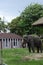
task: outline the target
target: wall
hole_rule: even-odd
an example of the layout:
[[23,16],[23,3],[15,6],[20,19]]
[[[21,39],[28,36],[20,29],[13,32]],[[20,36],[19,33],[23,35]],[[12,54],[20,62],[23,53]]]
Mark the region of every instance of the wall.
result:
[[[5,48],[21,48],[22,40],[18,39],[7,39],[7,41],[5,37],[3,40],[2,38],[2,47]],[[15,41],[15,46],[14,44]]]

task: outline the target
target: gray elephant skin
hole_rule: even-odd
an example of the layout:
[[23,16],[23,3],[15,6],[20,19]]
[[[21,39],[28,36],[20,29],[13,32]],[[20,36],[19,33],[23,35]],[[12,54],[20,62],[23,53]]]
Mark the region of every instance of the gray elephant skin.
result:
[[32,50],[34,54],[36,48],[38,54],[40,50],[41,54],[42,52],[42,43],[40,37],[36,35],[26,35],[28,36],[24,36],[23,39],[22,47],[25,48],[26,47],[26,43],[30,53],[31,51]]

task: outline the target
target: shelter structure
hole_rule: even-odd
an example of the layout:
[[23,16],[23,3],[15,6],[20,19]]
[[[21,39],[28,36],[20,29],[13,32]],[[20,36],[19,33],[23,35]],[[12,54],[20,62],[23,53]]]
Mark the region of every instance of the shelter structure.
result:
[[43,17],[39,19],[32,24],[34,26],[43,26]]
[[[43,29],[43,17],[39,19],[32,24],[32,26],[37,27],[39,26],[40,27]],[[43,32],[41,35],[40,33],[40,38],[43,39]]]
[[2,49],[11,48],[21,48],[22,46],[21,47],[22,43],[22,39],[24,39],[20,36],[16,34],[10,33],[0,33],[0,65],[5,65],[7,64],[3,64],[3,60],[2,56],[3,58],[3,53]]
[[3,48],[20,48],[22,43],[22,37],[16,34],[10,33],[0,33],[0,43],[1,41],[0,45],[2,45],[0,47]]

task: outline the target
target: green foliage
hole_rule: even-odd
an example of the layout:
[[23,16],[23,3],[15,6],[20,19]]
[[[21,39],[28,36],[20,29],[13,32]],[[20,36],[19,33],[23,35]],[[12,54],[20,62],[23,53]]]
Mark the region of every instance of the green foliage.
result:
[[5,25],[4,21],[2,21],[1,17],[0,19],[0,31],[3,30],[1,31],[6,32],[5,27],[6,29],[6,23]]
[[[23,17],[24,22],[25,21],[25,24],[29,24],[27,29],[25,29],[29,32],[26,33],[31,34],[36,32],[40,29],[38,28],[34,27],[36,28],[32,27],[32,25],[31,24],[35,21],[42,17],[43,17],[43,5],[37,4],[33,4],[35,5],[31,5],[25,8],[26,9],[22,12],[21,17]],[[24,19],[25,19],[25,20],[24,20]]]
[[28,34],[32,34],[39,31],[39,28],[34,28],[31,24],[40,18],[43,17],[43,5],[37,4],[32,5],[32,3],[30,6],[26,7],[22,13],[21,12],[20,16],[12,20],[10,24],[9,25],[10,30],[13,34],[14,33],[21,35]]

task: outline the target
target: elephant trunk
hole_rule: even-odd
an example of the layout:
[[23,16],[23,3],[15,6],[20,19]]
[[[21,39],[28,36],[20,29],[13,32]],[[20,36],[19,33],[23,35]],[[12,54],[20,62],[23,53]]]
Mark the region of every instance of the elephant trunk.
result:
[[26,43],[23,39],[22,43],[22,47],[25,48],[26,47]]

